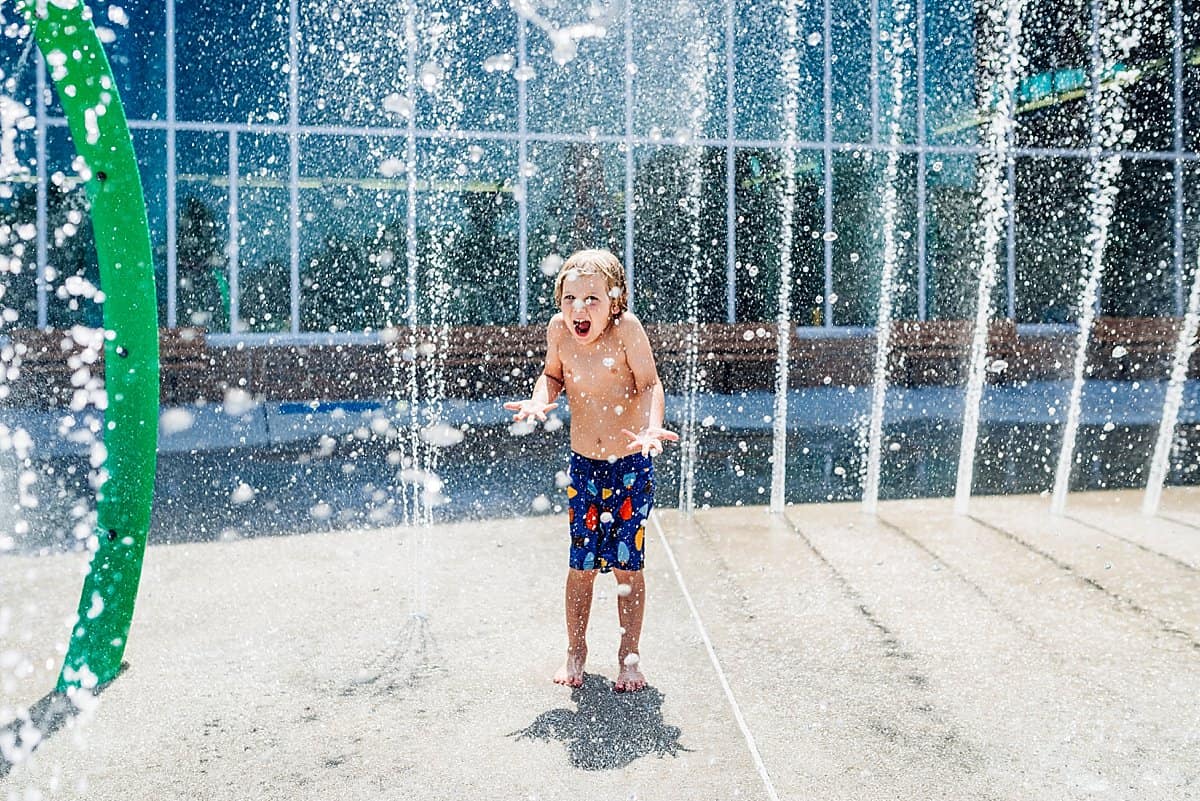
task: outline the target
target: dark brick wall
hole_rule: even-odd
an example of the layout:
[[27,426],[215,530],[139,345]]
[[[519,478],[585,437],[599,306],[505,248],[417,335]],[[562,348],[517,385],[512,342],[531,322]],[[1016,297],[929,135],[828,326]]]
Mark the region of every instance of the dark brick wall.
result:
[[[414,365],[425,395],[437,377],[438,347],[426,331],[412,339],[402,330],[394,344],[213,347],[199,331],[164,329],[160,343],[162,400],[169,405],[221,399],[229,389],[241,389],[263,400],[364,399],[403,395]],[[461,327],[448,332],[442,357],[443,393],[449,397],[500,397],[525,395],[540,371],[544,348],[544,327]],[[698,348],[704,389],[721,393],[774,388],[776,335],[774,324],[712,324],[700,326]],[[1166,378],[1180,321],[1171,319],[1109,319],[1098,320],[1089,348],[1088,371],[1090,377],[1125,380]],[[891,332],[890,381],[899,385],[960,384],[965,381],[971,334],[970,321],[935,321],[926,323],[899,322]],[[11,331],[10,346],[16,349],[4,405],[54,407],[68,404],[75,389],[71,382],[80,350],[63,331]],[[790,386],[867,385],[871,380],[876,339],[866,336],[819,338],[791,337],[789,379]],[[991,327],[988,352],[996,369],[987,375],[994,384],[1071,376],[1075,335],[1018,335],[1013,324],[1002,320]],[[647,326],[666,391],[682,391],[690,329],[685,325]],[[1200,375],[1200,349],[1191,360],[1189,375]],[[102,375],[101,364],[91,366],[93,375]]]

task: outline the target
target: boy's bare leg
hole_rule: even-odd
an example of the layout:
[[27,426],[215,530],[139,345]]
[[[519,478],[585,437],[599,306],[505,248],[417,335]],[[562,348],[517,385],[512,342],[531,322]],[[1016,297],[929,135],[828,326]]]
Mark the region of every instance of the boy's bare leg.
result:
[[565,601],[566,622],[568,638],[567,655],[564,664],[556,673],[553,679],[555,683],[573,687],[582,686],[584,678],[584,667],[587,655],[586,633],[591,609],[594,582],[597,570],[585,571],[571,568],[568,573],[566,584]]
[[618,585],[627,585],[631,590],[626,594],[618,593],[618,611],[620,623],[623,630],[619,651],[620,670],[613,688],[618,691],[634,691],[642,689],[646,686],[646,680],[640,669],[640,654],[639,645],[644,613],[645,584],[643,572],[614,570]]

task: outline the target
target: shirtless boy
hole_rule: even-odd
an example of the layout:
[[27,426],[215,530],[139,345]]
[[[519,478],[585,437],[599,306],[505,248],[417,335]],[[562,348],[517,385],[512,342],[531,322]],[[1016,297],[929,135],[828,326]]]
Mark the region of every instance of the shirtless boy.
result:
[[555,300],[560,310],[548,324],[546,364],[529,400],[506,403],[515,420],[545,419],[560,392],[565,391],[571,408],[571,445],[569,503],[571,545],[565,597],[568,646],[565,662],[553,678],[556,683],[573,687],[582,686],[587,653],[586,634],[596,573],[613,571],[618,583],[618,615],[622,633],[618,656],[620,669],[613,687],[618,691],[637,691],[647,686],[640,668],[639,643],[644,611],[643,555],[646,523],[653,503],[654,473],[651,458],[661,453],[664,441],[677,441],[679,436],[662,428],[665,402],[647,335],[639,320],[627,308],[627,291],[622,264],[606,250],[582,250],[571,256],[562,266],[555,280]]

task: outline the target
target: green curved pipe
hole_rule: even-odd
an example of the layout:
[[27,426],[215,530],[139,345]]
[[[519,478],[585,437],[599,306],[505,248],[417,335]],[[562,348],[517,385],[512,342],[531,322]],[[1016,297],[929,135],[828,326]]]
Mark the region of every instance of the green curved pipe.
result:
[[31,26],[57,90],[78,153],[92,174],[87,183],[104,302],[106,407],[104,437],[108,478],[97,494],[97,546],[82,588],[77,617],[57,685],[59,692],[72,687],[104,686],[119,673],[136,599],[150,519],[156,466],[159,372],[157,312],[150,236],[142,188],[128,126],[112,72],[83,0],[18,0],[17,7]]

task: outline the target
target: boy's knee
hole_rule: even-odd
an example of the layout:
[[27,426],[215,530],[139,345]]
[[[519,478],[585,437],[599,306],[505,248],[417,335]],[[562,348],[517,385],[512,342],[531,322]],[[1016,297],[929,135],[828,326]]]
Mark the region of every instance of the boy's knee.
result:
[[640,570],[632,571],[627,571],[613,568],[613,572],[616,579],[619,584],[637,584],[644,583],[644,572]]

